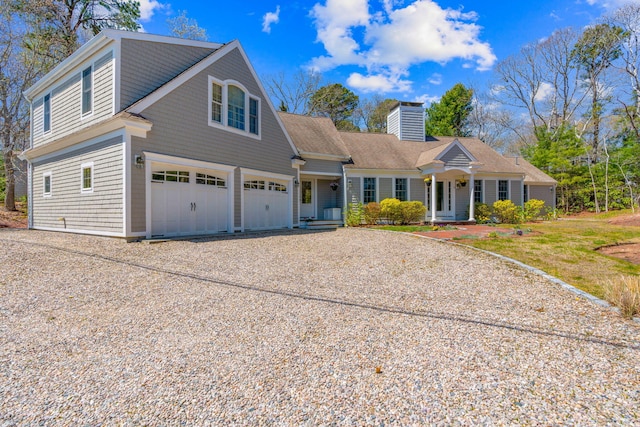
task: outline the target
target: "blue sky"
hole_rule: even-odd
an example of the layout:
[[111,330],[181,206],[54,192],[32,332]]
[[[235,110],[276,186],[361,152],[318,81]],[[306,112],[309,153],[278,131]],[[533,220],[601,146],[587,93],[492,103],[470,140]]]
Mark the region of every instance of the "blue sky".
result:
[[321,73],[324,83],[341,83],[363,98],[375,94],[407,101],[428,101],[436,99],[458,82],[484,90],[492,77],[492,67],[507,56],[517,53],[523,45],[547,37],[556,29],[570,26],[580,28],[595,22],[598,18],[624,4],[630,0],[320,0],[314,1],[248,0],[231,2],[180,0],[141,0],[142,24],[144,31],[156,34],[168,34],[167,20],[183,10],[207,30],[209,41],[224,42],[239,39],[258,74],[263,77],[283,72],[291,75],[300,69],[313,68]]

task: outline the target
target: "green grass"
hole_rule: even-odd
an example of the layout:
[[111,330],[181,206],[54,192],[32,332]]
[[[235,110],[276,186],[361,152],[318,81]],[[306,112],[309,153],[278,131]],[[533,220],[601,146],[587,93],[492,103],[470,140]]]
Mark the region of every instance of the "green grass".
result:
[[[526,228],[531,229],[532,233],[526,233],[522,236],[506,235],[498,232],[495,238],[469,239],[457,238],[457,242],[507,256],[544,271],[576,287],[600,298],[604,296],[603,284],[622,275],[640,275],[640,266],[596,251],[599,247],[623,243],[640,243],[640,227],[611,225],[607,221],[621,212],[565,218],[556,221],[526,224]],[[408,227],[416,230],[388,227],[398,231],[429,231],[429,227]]]
[[611,225],[606,222],[612,216],[609,214],[603,217],[597,216],[587,218],[563,219],[556,221],[529,225],[533,233],[517,238],[507,238],[481,239],[461,242],[469,245],[510,257],[547,272],[576,287],[601,298],[603,297],[603,284],[615,277],[624,274],[640,274],[640,266],[596,251],[598,247],[628,242],[640,242],[640,227],[627,227]]

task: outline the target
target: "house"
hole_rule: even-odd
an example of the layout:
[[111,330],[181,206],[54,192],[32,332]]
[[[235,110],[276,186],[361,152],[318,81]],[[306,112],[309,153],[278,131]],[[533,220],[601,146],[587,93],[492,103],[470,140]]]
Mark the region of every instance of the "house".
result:
[[473,219],[473,200],[489,203],[499,199],[510,199],[520,206],[530,195],[554,204],[555,181],[523,160],[505,158],[475,138],[437,138],[425,141],[423,107],[416,103],[399,102],[389,115],[390,134],[340,133],[328,118],[277,113],[238,40],[221,44],[107,29],[93,38],[24,93],[31,106],[31,146],[20,155],[28,162],[29,228],[84,233],[136,239],[299,227],[311,218],[341,223],[343,209],[351,202],[379,201],[388,197],[422,201],[430,208],[425,221]]
[[25,92],[25,96],[31,105],[31,145],[21,156],[29,162],[29,228],[115,236],[129,239],[176,236],[293,227],[298,225],[297,195],[294,183],[298,176],[298,153],[239,42],[220,44],[108,29],[101,32]]
[[[379,202],[386,198],[420,201],[427,207],[426,222],[474,221],[474,205],[478,202],[491,205],[498,200],[511,200],[520,207],[531,198],[543,200],[548,207],[555,208],[555,195],[556,181],[523,159],[504,157],[477,138],[425,137],[424,126],[424,109],[421,103],[398,102],[388,115],[388,134],[337,131],[329,119],[279,113],[288,132],[306,163],[300,165],[301,199],[300,211],[302,219],[334,219],[332,208],[341,209],[351,203]],[[339,184],[336,191],[330,191],[332,182]]]

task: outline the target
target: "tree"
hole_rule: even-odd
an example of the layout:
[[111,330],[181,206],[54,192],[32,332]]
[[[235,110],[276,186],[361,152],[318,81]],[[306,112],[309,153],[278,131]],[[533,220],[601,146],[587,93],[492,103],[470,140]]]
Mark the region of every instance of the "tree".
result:
[[312,71],[307,72],[300,70],[289,78],[282,72],[275,76],[269,76],[264,79],[265,85],[272,98],[278,101],[273,104],[279,105],[279,111],[289,112],[297,114],[307,114],[311,96],[318,90],[321,78],[319,74]]
[[359,109],[359,114],[362,118],[366,127],[367,132],[380,133],[386,133],[387,129],[387,117],[392,106],[398,102],[394,99],[384,99],[379,95],[374,95],[373,97],[364,101]]
[[14,159],[16,151],[20,151],[25,148],[28,136],[29,111],[21,94],[34,83],[39,74],[38,63],[32,51],[26,51],[22,49],[22,41],[24,37],[24,27],[18,15],[11,9],[7,3],[0,3],[0,146],[3,154],[5,189],[5,199],[4,203],[7,210],[16,210],[14,197],[15,185],[15,174]]
[[591,94],[591,101],[588,114],[592,128],[591,132],[592,136],[591,141],[592,161],[597,163],[600,140],[600,127],[603,114],[604,104],[608,98],[606,85],[603,79],[603,74],[621,54],[621,42],[624,32],[621,28],[604,24],[599,24],[585,29],[572,51],[572,59],[582,68],[589,93]]
[[189,18],[188,19],[186,11],[179,11],[178,16],[166,20],[169,27],[170,34],[175,37],[193,40],[206,41],[208,40],[206,29],[200,27],[195,19]]
[[620,106],[620,111],[626,118],[635,135],[636,139],[640,141],[640,4],[632,4],[630,3],[614,12],[612,16],[608,18],[606,22],[611,26],[622,28],[623,32],[619,34],[621,47],[621,64],[620,68],[625,76],[629,80],[629,85],[623,85],[620,96],[617,96],[616,99]]
[[[103,28],[114,28],[135,31],[140,27],[137,21],[140,17],[140,3],[135,0],[9,0],[31,29],[26,35],[25,44],[31,50],[38,48],[37,54],[51,57],[55,64],[73,53],[83,41],[86,31],[92,35],[98,34]],[[43,39],[49,42],[46,44],[42,43]]]
[[473,90],[466,88],[462,83],[458,83],[444,94],[440,101],[432,103],[426,110],[425,131],[427,135],[436,136],[468,136],[467,121],[469,115],[473,108],[472,104]]
[[308,110],[311,115],[329,117],[337,128],[341,130],[353,130],[353,124],[350,120],[354,113],[358,105],[359,97],[340,83],[325,85],[312,94],[310,98]]

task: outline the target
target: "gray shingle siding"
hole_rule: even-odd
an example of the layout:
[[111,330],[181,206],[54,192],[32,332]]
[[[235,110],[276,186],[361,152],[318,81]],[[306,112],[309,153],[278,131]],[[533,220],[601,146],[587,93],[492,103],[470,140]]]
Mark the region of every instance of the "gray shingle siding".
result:
[[552,209],[555,208],[555,192],[550,190],[551,185],[529,185],[529,199],[536,199],[544,201],[546,206]]
[[460,147],[454,145],[450,150],[443,155],[440,160],[445,161],[446,166],[455,167],[465,167],[469,166],[470,160]]
[[[33,228],[65,229],[90,232],[94,231],[121,234],[123,230],[123,137],[115,137],[69,153],[43,161],[33,163]],[[93,193],[81,194],[81,164],[93,161]],[[51,171],[51,197],[43,197],[43,174]]]
[[469,212],[468,211],[469,206],[470,186],[468,182],[467,185],[456,190],[454,185],[453,187],[455,190],[455,216],[456,220],[464,220],[468,219]]
[[[50,91],[43,92],[41,96],[33,101],[33,146],[36,147],[74,132],[103,120],[113,114],[113,57],[112,50],[99,55],[93,64],[93,99],[92,112],[83,118],[81,112],[81,73],[89,64],[77,69],[63,81],[52,87]],[[51,131],[44,135],[43,130],[43,99],[48,92],[51,97]]]
[[348,189],[347,196],[347,203],[358,203],[362,201],[361,197],[362,179],[361,177],[349,177],[348,179],[351,183]]
[[310,172],[333,173],[340,176],[342,175],[342,166],[341,162],[334,160],[307,159],[306,159],[305,157],[306,162],[305,165],[301,167],[301,173]]
[[378,178],[378,200],[381,201],[387,198],[393,198],[393,188],[392,186],[393,182],[393,178]]
[[409,186],[410,191],[409,200],[414,201],[419,201],[425,204],[426,191],[424,181],[422,178],[411,178]]
[[522,206],[523,202],[522,186],[522,182],[520,181],[511,180],[510,183],[510,198],[513,203],[519,206]]
[[123,39],[121,45],[121,57],[120,100],[119,110],[124,109],[169,81],[207,56],[213,53],[212,49],[206,48],[128,39]]
[[483,184],[484,184],[484,203],[490,206],[497,200],[497,180],[485,180]]

